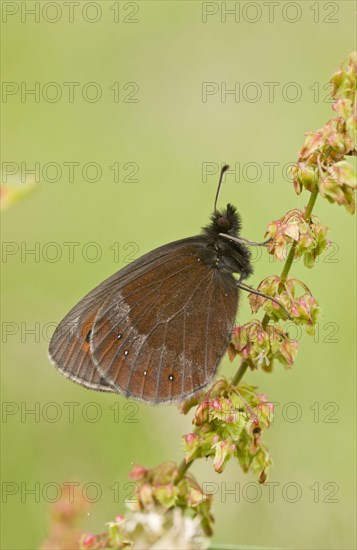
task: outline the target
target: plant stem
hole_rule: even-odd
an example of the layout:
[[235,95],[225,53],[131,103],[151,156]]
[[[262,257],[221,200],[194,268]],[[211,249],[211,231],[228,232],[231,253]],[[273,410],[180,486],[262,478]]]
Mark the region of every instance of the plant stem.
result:
[[[297,241],[294,241],[291,246],[290,250],[282,271],[280,278],[281,284],[285,282],[287,278],[294,260],[296,247],[297,245]],[[318,186],[317,185],[312,193],[311,193],[309,201],[305,211],[304,217],[305,221],[309,222],[312,212],[314,206],[319,192]],[[266,313],[263,318],[262,323],[263,328],[265,328],[269,321],[269,315]]]
[[286,281],[289,272],[293,262],[295,256],[295,252],[297,244],[297,241],[294,241],[289,251],[289,253],[285,263],[281,274],[280,279],[282,283]]
[[238,385],[240,381],[244,375],[248,367],[248,363],[245,361],[243,361],[240,366],[238,370],[232,380],[232,385]]
[[313,209],[318,195],[319,190],[318,186],[316,186],[313,192],[312,192],[305,212],[304,217],[306,221],[309,221]]
[[[296,246],[297,246],[297,241],[294,241],[291,247],[287,258],[282,271],[280,279],[281,279],[281,282],[285,282],[286,280],[294,259]],[[318,187],[316,186],[314,190],[311,194],[304,216],[305,221],[309,222],[313,208],[315,204],[317,198],[318,192]]]
[[178,468],[178,472],[177,476],[175,480],[175,485],[177,485],[181,480],[185,474],[187,470],[188,470],[192,463],[192,461],[187,463],[185,459],[183,459]]

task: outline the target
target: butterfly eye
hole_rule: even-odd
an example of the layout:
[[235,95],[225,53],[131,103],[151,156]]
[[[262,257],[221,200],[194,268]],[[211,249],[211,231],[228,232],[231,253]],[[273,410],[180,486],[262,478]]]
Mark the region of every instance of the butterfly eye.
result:
[[220,217],[219,217],[216,222],[219,229],[223,231],[227,231],[232,228],[232,227],[231,223],[226,219],[228,218]]

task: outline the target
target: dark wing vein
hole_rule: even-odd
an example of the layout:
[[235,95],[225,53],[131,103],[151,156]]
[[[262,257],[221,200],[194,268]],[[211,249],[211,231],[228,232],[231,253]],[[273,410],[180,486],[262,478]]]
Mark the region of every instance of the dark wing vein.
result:
[[163,359],[163,358],[165,351],[166,337],[167,335],[168,323],[165,323],[164,339],[163,340],[160,357],[158,369],[156,386],[156,390],[155,399],[159,398],[158,397],[160,382],[160,377]]
[[210,288],[211,286],[211,291],[209,295],[209,300],[207,308],[206,325],[206,329],[205,350],[205,360],[204,364],[205,372],[205,376],[207,379],[207,360],[209,337],[208,331],[208,327],[210,319],[210,314],[212,298],[213,294],[212,287],[212,280],[211,278],[211,283]]

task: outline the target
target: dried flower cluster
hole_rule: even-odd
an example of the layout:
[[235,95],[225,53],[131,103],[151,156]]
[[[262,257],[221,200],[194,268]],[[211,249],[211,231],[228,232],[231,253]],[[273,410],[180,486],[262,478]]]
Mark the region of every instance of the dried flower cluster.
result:
[[204,494],[198,483],[192,475],[188,474],[179,477],[179,473],[177,465],[171,462],[161,464],[155,468],[147,469],[140,466],[135,466],[128,476],[139,484],[136,491],[137,501],[129,505],[130,509],[137,511],[149,510],[155,507],[163,508],[167,510],[173,507],[178,507],[183,511],[187,511],[190,516],[197,517],[200,521],[202,528],[207,535],[211,535],[213,518],[211,511],[212,498],[208,495]]
[[78,485],[69,483],[64,483],[61,489],[61,498],[55,503],[51,509],[51,522],[49,535],[42,545],[40,550],[79,550],[80,546],[80,531],[76,530],[79,522],[88,510],[89,506],[88,502],[83,498],[83,494],[79,489]]
[[269,237],[268,248],[269,253],[273,255],[275,259],[282,261],[286,260],[291,246],[295,240],[296,244],[295,249],[295,259],[303,257],[305,266],[312,267],[317,258],[325,249],[330,244],[326,237],[328,228],[322,225],[316,216],[311,216],[309,221],[305,220],[306,215],[302,210],[295,209],[290,211],[278,220],[269,222],[265,236]]
[[186,516],[179,507],[171,508],[167,510],[161,507],[153,507],[143,511],[129,512],[126,517],[120,515],[116,517],[114,521],[108,523],[108,531],[98,535],[90,534],[83,535],[80,542],[80,550],[123,549],[141,550],[151,548],[158,550],[204,550],[208,548],[208,539],[204,535],[198,519]]
[[133,542],[132,548],[139,550],[145,548],[149,548],[179,550],[187,550],[206,549],[208,546],[208,540],[203,534],[198,519],[191,518],[184,515],[179,507],[171,509],[164,514],[161,510],[154,510],[147,512],[139,512],[130,516],[123,524],[122,528],[127,535]]
[[319,193],[330,202],[345,206],[348,212],[354,213],[355,209],[354,191],[356,187],[356,176],[352,165],[345,160],[345,156],[356,155],[356,131],[357,125],[356,102],[357,53],[353,52],[342,66],[331,78],[334,89],[332,96],[335,100],[333,107],[338,116],[332,119],[323,127],[315,132],[308,133],[305,143],[300,152],[298,161],[292,168],[295,190],[299,195],[304,188],[312,193],[316,187]]
[[235,328],[231,343],[228,352],[232,361],[238,353],[251,369],[261,368],[268,372],[272,372],[274,361],[278,361],[286,367],[290,367],[293,363],[297,352],[298,346],[297,342],[289,337],[282,327],[275,325],[267,325],[265,328],[259,320],[254,320],[249,323]]
[[[295,324],[304,325],[308,333],[313,335],[315,326],[319,317],[320,309],[318,303],[312,295],[309,289],[303,282],[291,277],[287,277],[284,281],[281,277],[275,276],[269,276],[262,281],[258,286],[259,291],[269,296],[278,297],[280,302],[285,308],[289,314],[291,319]],[[272,321],[286,320],[287,316],[284,310],[276,303],[263,297],[252,294],[249,297],[252,312],[256,313],[262,306],[269,317]]]
[[[193,421],[195,428],[193,432],[184,436],[184,442],[185,458],[188,463],[198,458],[212,457],[215,471],[221,474],[230,458],[236,458],[245,472],[250,470],[258,475],[261,482],[265,481],[268,468],[271,462],[268,451],[261,441],[263,430],[271,425],[273,413],[273,405],[268,402],[265,394],[257,394],[255,387],[242,384],[237,388],[224,378],[220,378],[213,385],[209,391],[199,403],[196,409]],[[191,403],[184,407],[184,413],[188,411],[195,403]]]

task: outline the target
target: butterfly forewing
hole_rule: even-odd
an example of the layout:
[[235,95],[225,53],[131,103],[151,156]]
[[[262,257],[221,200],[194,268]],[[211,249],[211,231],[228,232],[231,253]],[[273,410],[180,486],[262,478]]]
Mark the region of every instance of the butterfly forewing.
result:
[[131,276],[130,269],[120,280],[107,299],[102,304],[96,316],[90,337],[90,346],[94,362],[102,377],[118,391],[130,396],[152,402],[162,402],[182,399],[206,385],[213,376],[228,344],[237,309],[238,295],[233,276],[219,271],[203,261],[203,241],[199,238],[180,242],[159,261],[148,262],[135,270],[135,276]]
[[[181,240],[161,247],[143,256],[111,276],[86,295],[66,316],[57,327],[52,337],[49,348],[50,359],[59,371],[71,380],[91,389],[113,392],[118,391],[104,379],[93,361],[89,343],[95,318],[104,301],[108,298],[115,289],[120,289],[123,282],[135,279],[136,275],[153,268],[162,261],[172,250],[181,245]],[[186,240],[192,241],[192,238]]]

